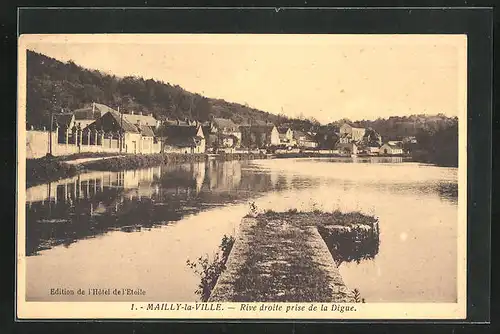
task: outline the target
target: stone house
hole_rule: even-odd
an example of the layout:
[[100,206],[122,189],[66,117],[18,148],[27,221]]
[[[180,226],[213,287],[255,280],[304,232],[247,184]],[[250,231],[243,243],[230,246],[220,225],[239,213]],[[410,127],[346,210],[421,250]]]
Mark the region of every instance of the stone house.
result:
[[357,142],[362,140],[365,134],[366,130],[365,128],[361,128],[355,127],[347,123],[344,123],[339,129],[340,134],[341,138],[344,137],[350,137],[351,141]]
[[264,125],[244,125],[240,126],[240,129],[242,136],[241,142],[243,147],[252,148],[261,148],[273,146],[276,146],[280,144],[279,132],[274,124],[269,123]]

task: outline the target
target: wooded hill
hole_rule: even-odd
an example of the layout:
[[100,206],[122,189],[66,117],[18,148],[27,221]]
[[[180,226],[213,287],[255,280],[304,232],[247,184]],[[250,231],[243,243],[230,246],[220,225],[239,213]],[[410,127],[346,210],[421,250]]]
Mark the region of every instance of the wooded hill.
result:
[[354,121],[344,119],[322,126],[314,118],[290,118],[282,114],[276,115],[244,105],[219,99],[212,99],[185,90],[180,86],[155,80],[129,76],[122,78],[95,70],[85,69],[71,61],[65,63],[41,54],[27,50],[27,124],[36,126],[48,125],[51,112],[69,111],[83,107],[93,102],[101,103],[116,109],[119,105],[121,111],[129,111],[151,113],[158,119],[173,118],[185,119],[187,118],[205,121],[212,117],[228,118],[239,124],[250,123],[250,120],[271,122],[277,125],[286,124],[294,130],[307,131],[317,131],[321,128],[335,131],[345,121],[357,126],[375,129],[384,140],[395,139],[406,136],[415,136],[422,132],[432,134],[439,130],[455,126],[457,119],[447,117],[443,115],[431,116],[426,115],[396,116],[385,119]]
[[51,112],[69,111],[83,107],[93,102],[101,103],[116,109],[119,105],[121,110],[128,111],[153,113],[157,119],[172,118],[206,120],[211,116],[216,117],[229,118],[239,124],[247,123],[250,119],[277,123],[278,116],[248,106],[230,102],[220,99],[211,99],[185,90],[177,85],[155,80],[129,76],[122,78],[100,72],[83,68],[71,61],[65,63],[41,54],[28,50],[27,55],[27,124],[36,126],[48,124]]

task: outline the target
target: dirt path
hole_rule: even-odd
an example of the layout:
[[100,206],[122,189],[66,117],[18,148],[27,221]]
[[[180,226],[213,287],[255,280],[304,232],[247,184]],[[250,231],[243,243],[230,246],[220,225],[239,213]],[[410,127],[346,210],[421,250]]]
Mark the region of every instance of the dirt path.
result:
[[113,158],[121,157],[123,155],[118,155],[114,156],[97,157],[89,158],[84,158],[66,161],[62,161],[65,163],[72,165],[80,164],[91,161],[108,159]]
[[241,224],[239,234],[226,264],[227,268],[220,277],[208,301],[248,302],[252,301],[271,302],[351,302],[351,293],[345,285],[325,243],[314,224],[305,224],[303,220],[299,220],[288,217],[269,217],[265,218],[244,218]]

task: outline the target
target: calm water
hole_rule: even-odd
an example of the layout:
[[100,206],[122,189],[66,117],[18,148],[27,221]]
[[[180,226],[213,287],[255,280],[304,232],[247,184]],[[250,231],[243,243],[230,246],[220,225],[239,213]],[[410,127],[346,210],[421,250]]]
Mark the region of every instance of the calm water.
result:
[[[316,208],[327,210],[339,209],[345,211],[357,210],[377,216],[380,222],[380,248],[374,259],[357,262],[343,262],[340,266],[341,273],[350,289],[358,288],[366,302],[454,302],[456,298],[457,244],[457,201],[456,197],[457,169],[430,166],[393,159],[372,158],[367,160],[303,159],[288,159],[218,162],[172,165],[122,172],[92,172],[70,179],[28,189],[26,206],[27,222],[27,300],[109,300],[192,301],[200,300],[195,293],[200,278],[186,265],[186,259],[194,260],[205,254],[212,255],[224,236],[237,234],[239,221],[249,210],[249,203],[254,201],[259,209],[284,210],[294,208],[305,210]],[[99,288],[140,288],[146,291],[146,296],[84,296],[50,295],[50,288],[78,289]]]

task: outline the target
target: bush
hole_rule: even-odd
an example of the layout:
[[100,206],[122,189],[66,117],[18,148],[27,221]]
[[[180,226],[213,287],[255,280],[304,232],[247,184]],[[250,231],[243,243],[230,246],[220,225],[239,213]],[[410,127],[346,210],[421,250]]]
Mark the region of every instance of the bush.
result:
[[71,177],[76,175],[80,171],[75,165],[71,165],[58,161],[55,157],[48,156],[38,159],[26,159],[26,186],[28,187],[49,182],[55,181],[59,179]]
[[219,252],[215,253],[211,262],[208,255],[198,257],[197,262],[193,262],[188,259],[186,262],[188,266],[192,269],[201,277],[201,281],[195,294],[201,295],[201,300],[204,302],[208,301],[211,293],[216,284],[219,277],[226,268],[226,263],[232,248],[234,244],[235,238],[231,236],[224,235],[219,246]]

